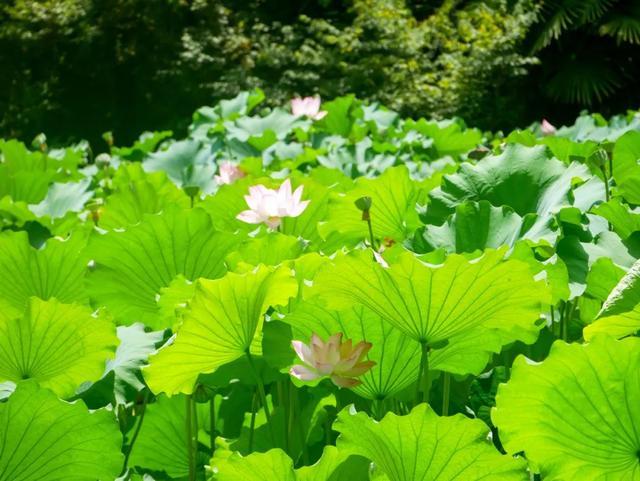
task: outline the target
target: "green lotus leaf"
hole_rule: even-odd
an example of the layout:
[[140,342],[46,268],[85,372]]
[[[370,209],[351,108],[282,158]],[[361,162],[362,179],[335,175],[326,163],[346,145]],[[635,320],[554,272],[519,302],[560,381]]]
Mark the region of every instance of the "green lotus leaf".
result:
[[62,304],[54,299],[48,301],[32,298],[23,316],[12,320],[0,320],[0,381],[12,381],[17,382],[24,379],[35,379],[43,387],[49,388],[61,397],[71,397],[82,383],[99,379],[104,371],[105,360],[113,357],[117,342],[114,325],[109,321],[93,316],[90,308],[74,304]]
[[333,446],[327,446],[318,462],[313,465],[295,469],[291,458],[281,449],[272,449],[264,453],[253,453],[244,457],[237,453],[229,455],[225,453],[221,455],[219,450],[211,461],[212,479],[218,481],[262,481],[266,479],[282,481],[352,481],[368,478],[368,461],[358,457],[345,455]]
[[276,232],[255,238],[249,238],[241,243],[227,258],[227,262],[231,270],[238,271],[242,265],[249,266],[255,266],[259,264],[270,265],[278,265],[284,261],[299,257],[304,249],[304,243],[298,238]]
[[110,481],[117,477],[123,467],[123,457],[121,453],[122,438],[116,421],[112,413],[102,410],[90,413],[80,401],[72,404],[58,399],[50,390],[38,387],[34,380],[19,383],[15,391],[6,402],[0,404],[0,433],[5,433],[0,438],[0,481],[51,481],[55,480],[76,481]]
[[198,374],[214,372],[217,368],[242,356],[251,348],[262,328],[262,317],[270,306],[284,304],[297,292],[297,285],[288,268],[272,269],[260,265],[252,272],[243,274],[229,273],[219,280],[208,280],[202,279],[198,281],[195,294],[183,316],[183,322],[173,343],[164,347],[150,359],[150,365],[144,369],[144,376],[153,392],[164,392],[170,395],[181,392],[191,394]]
[[583,242],[576,235],[567,235],[558,242],[556,249],[558,254],[566,264],[569,275],[569,282],[572,298],[585,293],[587,277],[595,262],[603,258],[608,258],[617,266],[624,269],[630,268],[636,260],[628,246],[624,244],[617,234],[607,231],[603,231],[590,242]]
[[[165,473],[172,478],[180,478],[189,474],[187,437],[185,433],[187,406],[187,397],[182,395],[169,398],[161,394],[155,402],[146,406],[144,421],[141,426],[139,434],[133,446],[128,463],[130,467],[137,467],[159,473]],[[209,403],[200,404],[196,403],[197,417],[200,437],[204,440],[210,437],[205,433],[209,428],[210,422]],[[199,450],[198,455],[199,464],[204,464],[208,459]]]
[[183,208],[189,207],[190,201],[187,195],[170,181],[164,172],[145,173],[139,164],[127,164],[120,167],[113,178],[114,192],[106,198],[105,205],[100,211],[99,226],[106,229],[124,228],[142,221],[145,214],[155,214],[172,206],[177,206]]
[[487,156],[475,165],[463,163],[456,174],[444,176],[442,186],[430,192],[431,201],[427,210],[427,219],[440,223],[453,212],[457,205],[467,200],[486,200],[496,207],[509,206],[519,215],[537,214],[541,223],[546,224],[548,217],[558,211],[561,207],[571,205],[571,191],[575,177],[586,180],[592,176],[585,166],[577,163],[566,166],[560,161],[548,157],[544,146],[527,147],[519,144],[508,144],[500,155]]
[[433,140],[433,147],[436,152],[436,157],[443,157],[448,155],[455,156],[465,153],[474,148],[482,142],[482,133],[476,129],[463,129],[459,123],[454,121],[445,121],[437,122],[421,119],[417,121],[407,120],[405,124],[405,130],[415,130]]
[[482,257],[471,261],[460,255],[451,254],[441,266],[427,265],[408,252],[400,254],[388,270],[373,261],[369,252],[357,252],[336,258],[334,263],[320,271],[314,280],[314,293],[325,300],[330,307],[339,309],[361,304],[417,341],[433,345],[475,329],[494,330],[532,342],[536,339],[538,329],[535,325],[540,316],[540,304],[548,304],[549,294],[544,282],[535,282],[527,264],[516,260],[503,260],[504,251],[487,251]]
[[88,287],[91,297],[100,304],[107,307],[119,323],[128,325],[140,321],[156,330],[171,326],[171,321],[159,315],[160,309],[155,299],[163,287],[168,287],[176,276],[181,275],[190,281],[201,277],[212,279],[220,277],[227,271],[223,259],[233,247],[236,241],[234,235],[216,232],[207,213],[197,209],[185,211],[175,208],[156,215],[145,215],[144,221],[121,232],[109,232],[103,235],[97,235],[90,240],[88,250],[95,261],[95,267],[88,278]]
[[524,451],[528,460],[539,470],[543,479],[551,481],[578,481],[582,480],[615,481],[623,480],[636,481],[640,478],[638,453],[640,449],[640,412],[636,407],[640,399],[640,385],[637,367],[640,363],[640,339],[630,338],[621,341],[605,336],[596,336],[588,345],[568,344],[561,341],[555,341],[547,358],[541,363],[534,363],[521,356],[514,363],[510,381],[499,388],[495,407],[492,412],[492,420],[498,426],[501,440],[507,452],[514,453]]
[[510,208],[505,206],[499,207],[493,207],[488,201],[464,202],[456,206],[455,213],[451,215],[443,225],[426,225],[422,236],[429,246],[434,249],[443,248],[448,252],[464,253],[489,248],[498,248],[504,245],[513,246],[520,237],[523,229],[523,219]]
[[346,242],[355,243],[369,238],[367,222],[362,219],[363,213],[355,205],[356,200],[364,196],[372,198],[370,213],[373,232],[376,238],[381,239],[388,238],[398,241],[403,241],[419,224],[418,214],[416,208],[416,204],[420,195],[419,184],[410,179],[408,171],[404,165],[387,169],[382,175],[374,179],[360,178],[355,182],[354,187],[346,193],[333,196],[329,204],[328,215],[326,221],[319,225],[318,229],[323,238],[327,239],[331,233],[339,233],[342,246]]
[[69,212],[80,212],[83,208],[86,202],[93,196],[93,192],[88,189],[91,183],[91,179],[87,178],[78,182],[60,183],[55,183],[51,185],[44,199],[39,203],[30,206],[30,210],[39,217],[48,217],[51,219],[56,219],[64,217]]
[[141,369],[147,362],[149,355],[155,352],[164,337],[164,331],[145,332],[144,325],[137,323],[130,326],[118,326],[117,331],[117,336],[120,342],[116,350],[115,357],[107,362],[105,374],[114,371],[114,393],[116,402],[124,404],[129,400],[134,399],[134,394],[143,390],[145,386],[142,380]]
[[613,152],[613,177],[620,193],[624,197],[627,202],[634,204],[640,203],[640,167],[637,160],[640,159],[640,132],[636,131],[630,131],[623,135],[616,141]]
[[62,303],[83,302],[87,300],[84,284],[84,274],[86,267],[82,254],[85,242],[81,235],[77,234],[65,240],[50,238],[42,248],[36,249],[31,246],[26,232],[0,233],[0,320],[20,317],[32,296],[46,300],[54,297]]
[[634,232],[640,231],[640,212],[636,209],[632,210],[621,201],[620,198],[614,198],[607,202],[603,203],[592,209],[592,212],[604,218],[610,223],[614,230],[622,239],[626,239],[631,236]]
[[584,332],[584,338],[589,342],[597,333],[603,333],[620,338],[634,333],[640,329],[640,261],[637,261],[612,290],[603,305],[594,323],[585,327]]
[[548,136],[541,139],[540,142],[548,146],[554,157],[568,164],[576,157],[586,159],[590,157],[598,148],[597,142],[591,141],[577,142],[565,137],[553,136]]
[[312,334],[316,333],[323,339],[340,332],[344,334],[343,339],[352,339],[354,343],[365,341],[372,343],[372,347],[366,358],[377,363],[373,368],[359,378],[363,383],[354,389],[358,394],[371,399],[383,399],[398,393],[409,386],[415,381],[420,359],[420,346],[409,338],[401,331],[395,328],[387,321],[365,307],[355,306],[351,309],[339,311],[331,310],[309,301],[300,304],[282,319],[291,325],[293,338],[308,343]]
[[462,480],[528,481],[529,477],[524,460],[500,454],[489,439],[489,428],[480,420],[468,418],[460,414],[448,417],[438,417],[429,406],[423,403],[417,406],[407,416],[399,416],[392,413],[387,414],[380,422],[376,422],[363,412],[354,412],[353,408],[340,411],[333,428],[340,433],[337,443],[338,449],[363,456],[369,459],[386,474],[390,481],[436,481]]
[[202,193],[209,194],[215,190],[216,184],[214,179],[215,167],[212,161],[214,152],[212,144],[205,144],[193,139],[185,139],[171,144],[165,149],[149,154],[142,164],[145,171],[150,172],[164,171],[178,187],[191,186],[198,186]]

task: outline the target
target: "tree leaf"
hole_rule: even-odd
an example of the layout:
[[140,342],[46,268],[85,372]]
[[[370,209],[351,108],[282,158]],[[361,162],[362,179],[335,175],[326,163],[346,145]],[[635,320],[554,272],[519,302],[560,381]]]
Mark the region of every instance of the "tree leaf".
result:
[[288,268],[273,270],[260,265],[252,272],[241,274],[229,273],[220,280],[198,280],[196,292],[188,309],[184,314],[182,324],[173,343],[164,347],[150,359],[150,365],[144,369],[144,375],[150,388],[156,393],[164,392],[170,395],[178,393],[191,393],[199,373],[212,373],[219,367],[244,355],[249,349],[262,328],[262,318],[269,306],[286,303],[290,297],[296,295],[297,285]]
[[0,381],[12,381],[17,382],[24,379],[36,379],[41,386],[52,390],[61,397],[71,397],[82,383],[99,379],[104,371],[105,360],[113,357],[117,342],[114,324],[104,319],[93,317],[89,308],[75,304],[62,304],[54,299],[48,301],[32,298],[23,317],[10,320],[0,321]]
[[640,412],[636,407],[640,399],[640,386],[637,367],[640,363],[640,339],[632,338],[619,341],[607,336],[597,336],[588,345],[568,344],[561,341],[555,341],[548,357],[541,363],[534,363],[521,356],[515,361],[509,382],[500,386],[495,407],[492,412],[492,420],[498,426],[503,445],[509,453],[524,452],[533,465],[538,467],[543,479],[573,481],[589,479],[605,481],[638,480],[638,453],[640,449]]
[[146,215],[143,222],[122,232],[112,232],[91,238],[88,249],[95,262],[95,268],[88,278],[89,293],[97,302],[107,307],[119,323],[129,325],[135,322],[142,322],[155,329],[170,327],[173,320],[162,317],[156,299],[163,287],[168,287],[176,276],[181,275],[190,280],[221,277],[227,271],[223,259],[236,243],[235,236],[217,232],[212,226],[209,216],[202,210],[190,210],[170,209],[158,215]]
[[364,456],[374,462],[388,477],[390,481],[429,481],[434,480],[443,481],[464,480],[527,481],[529,477],[523,460],[500,454],[488,439],[489,429],[482,421],[470,419],[460,414],[449,417],[438,417],[427,404],[417,405],[407,416],[398,416],[390,412],[379,422],[375,422],[363,412],[355,413],[352,407],[341,411],[333,428],[340,433],[337,443],[339,449]]
[[34,380],[20,383],[7,402],[0,404],[0,432],[5,433],[0,438],[0,481],[40,481],[44,480],[87,481],[110,481],[117,477],[122,468],[123,458],[121,451],[122,438],[113,414],[102,410],[89,413],[81,402],[70,404],[60,400],[50,391],[38,387]]

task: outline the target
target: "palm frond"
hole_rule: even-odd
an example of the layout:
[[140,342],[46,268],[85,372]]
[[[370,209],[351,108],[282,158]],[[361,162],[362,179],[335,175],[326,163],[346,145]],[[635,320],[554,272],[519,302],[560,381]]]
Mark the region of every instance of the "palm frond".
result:
[[618,44],[628,43],[640,45],[640,5],[636,5],[627,11],[612,13],[606,17],[604,22],[599,28],[600,35],[613,37]]
[[565,103],[592,105],[595,100],[599,102],[610,95],[623,84],[623,77],[619,70],[612,66],[602,59],[585,57],[561,63],[562,67],[547,83],[546,90],[549,96],[558,101]]

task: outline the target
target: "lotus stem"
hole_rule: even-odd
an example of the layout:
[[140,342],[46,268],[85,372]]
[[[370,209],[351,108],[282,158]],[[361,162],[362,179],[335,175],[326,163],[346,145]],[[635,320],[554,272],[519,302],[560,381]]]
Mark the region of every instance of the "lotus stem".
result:
[[186,423],[187,445],[188,461],[189,481],[196,481],[196,454],[194,450],[194,444],[193,439],[194,435],[193,430],[193,411],[194,403],[192,395],[186,395]]
[[215,403],[215,398],[216,396],[215,391],[209,402],[210,412],[210,437],[211,453],[212,457],[215,452],[216,426]]
[[275,438],[271,421],[271,417],[268,406],[267,401],[265,388],[261,377],[256,367],[249,349],[248,348],[245,352],[250,368],[254,376],[254,378],[257,384],[258,391],[265,415],[268,427],[269,432],[273,442],[275,443]]
[[450,392],[450,387],[451,381],[449,373],[443,372],[443,393],[442,416],[448,416],[449,412]]
[[142,406],[140,412],[140,416],[130,443],[126,451],[123,467],[121,472],[120,477],[126,473],[128,466],[128,462],[135,443],[139,434],[144,418],[149,397],[149,390],[146,390],[143,400]]
[[[415,403],[416,405],[422,402],[428,402],[429,380],[428,370],[429,366],[428,356],[429,352],[429,347],[426,341],[421,341],[421,356],[416,387],[416,396]],[[422,396],[420,395],[422,390]]]

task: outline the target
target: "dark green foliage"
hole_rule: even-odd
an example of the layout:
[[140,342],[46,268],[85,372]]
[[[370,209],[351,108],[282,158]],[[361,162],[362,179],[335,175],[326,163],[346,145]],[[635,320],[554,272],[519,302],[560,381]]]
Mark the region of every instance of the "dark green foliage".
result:
[[266,0],[227,1],[211,0],[11,0],[0,6],[0,63],[5,74],[0,77],[0,135],[28,139],[45,130],[53,140],[67,141],[70,135],[97,141],[101,132],[112,129],[118,143],[128,142],[143,129],[178,129],[186,127],[182,119],[200,105],[236,95],[239,91],[260,86],[272,105],[284,103],[292,96],[318,93],[327,99],[353,92],[365,100],[380,101],[405,115],[444,117],[458,114],[483,127],[502,127],[518,121],[521,112],[515,105],[505,109],[505,101],[495,98],[516,77],[522,75],[534,60],[517,52],[536,13],[530,0],[477,2],[381,0],[312,0],[305,2]]

